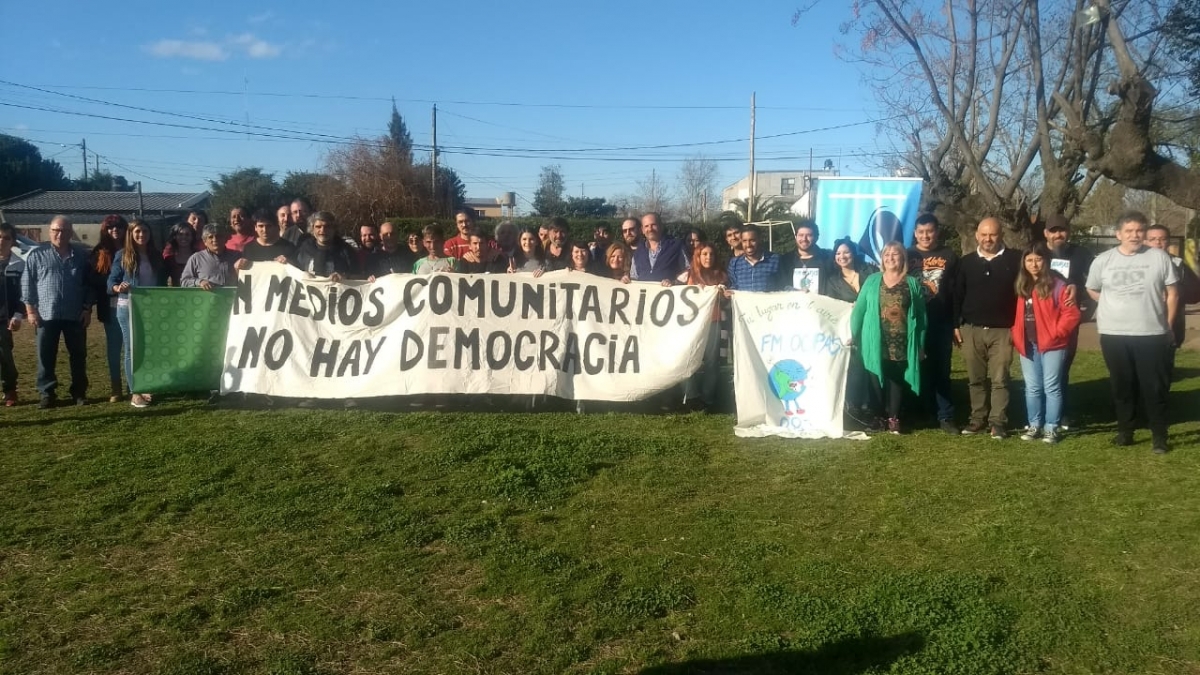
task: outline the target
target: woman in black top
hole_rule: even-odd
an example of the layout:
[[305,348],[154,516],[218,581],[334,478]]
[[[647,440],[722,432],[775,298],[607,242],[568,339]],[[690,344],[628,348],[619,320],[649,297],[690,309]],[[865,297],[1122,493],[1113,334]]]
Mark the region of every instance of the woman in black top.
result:
[[[832,274],[827,284],[828,297],[854,304],[865,279],[880,270],[864,260],[857,245],[847,237],[835,242],[833,249],[835,262]],[[863,426],[875,426],[874,406],[871,393],[873,389],[868,379],[870,375],[865,369],[859,350],[856,346],[852,351],[847,373],[845,408],[846,415]]]

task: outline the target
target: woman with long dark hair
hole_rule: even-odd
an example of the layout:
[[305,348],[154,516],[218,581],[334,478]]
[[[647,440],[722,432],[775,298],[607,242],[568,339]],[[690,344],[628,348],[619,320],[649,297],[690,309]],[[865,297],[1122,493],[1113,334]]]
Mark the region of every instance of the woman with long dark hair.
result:
[[882,408],[880,416],[885,419],[887,432],[901,434],[900,411],[905,386],[920,394],[920,362],[924,357],[923,349],[926,326],[925,306],[920,286],[915,278],[907,274],[907,254],[902,244],[893,240],[883,247],[881,253],[881,271],[870,276],[864,281],[852,313],[851,329],[854,344],[858,346],[864,365]]
[[[866,279],[879,271],[878,267],[864,260],[860,248],[848,236],[833,244],[834,262],[833,272],[826,285],[828,297],[854,304]],[[873,423],[873,411],[876,406],[871,400],[872,388],[870,377],[863,365],[860,349],[856,347],[852,350],[847,372],[845,410],[850,419],[859,424],[870,427]]]
[[179,223],[172,227],[167,236],[167,241],[162,251],[162,257],[169,281],[172,286],[179,287],[181,275],[189,257],[203,248],[192,227],[186,223]]
[[1015,285],[1018,300],[1012,331],[1014,348],[1018,351],[1024,381],[1028,423],[1020,438],[1026,441],[1040,439],[1049,444],[1058,443],[1063,400],[1061,381],[1063,365],[1070,336],[1080,323],[1080,311],[1074,300],[1066,297],[1068,285],[1062,278],[1052,274],[1050,266],[1052,254],[1044,245],[1038,244],[1025,252]]
[[92,284],[95,289],[95,298],[109,298],[109,302],[96,301],[96,319],[104,328],[106,343],[106,356],[110,379],[110,403],[121,400],[123,393],[121,374],[122,332],[116,318],[115,309],[116,297],[110,297],[105,291],[106,282],[115,262],[117,251],[123,246],[129,225],[124,217],[113,214],[105,217],[102,222],[99,241],[92,251],[89,265],[92,275]]
[[701,367],[688,381],[685,387],[685,403],[694,402],[693,407],[697,409],[708,409],[715,405],[720,362],[722,312],[724,308],[724,292],[728,279],[726,271],[719,264],[717,250],[713,243],[700,242],[693,251],[691,265],[687,272],[686,284],[704,287],[715,287],[718,291],[718,299],[713,308]]
[[537,231],[532,229],[523,229],[519,236],[517,250],[509,262],[508,273],[532,273],[536,276],[540,276],[546,269],[545,254]]
[[[143,220],[135,219],[129,227],[123,249],[119,252],[107,280],[108,294],[116,299],[116,315],[124,343],[124,369],[126,380],[132,390],[133,351],[130,330],[129,290],[134,287],[165,286],[167,279],[167,269],[161,253],[155,247],[149,226]],[[131,393],[131,404],[135,407],[146,407],[152,401],[149,394]]]

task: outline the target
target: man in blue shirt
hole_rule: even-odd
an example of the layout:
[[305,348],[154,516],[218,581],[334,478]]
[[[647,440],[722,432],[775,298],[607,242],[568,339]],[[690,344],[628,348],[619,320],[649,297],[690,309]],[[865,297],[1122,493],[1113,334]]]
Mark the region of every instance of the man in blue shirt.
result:
[[740,238],[742,254],[732,259],[728,265],[728,290],[735,291],[770,292],[783,290],[788,287],[791,279],[785,280],[780,268],[781,259],[776,253],[761,250],[761,233],[758,227],[751,225],[741,227]]
[[88,280],[90,269],[86,256],[71,246],[73,227],[70,219],[60,215],[54,217],[50,224],[50,242],[39,246],[28,254],[22,280],[22,293],[28,321],[36,330],[37,373],[36,384],[41,396],[39,408],[46,409],[55,406],[57,382],[55,370],[60,337],[68,350],[71,375],[70,393],[76,405],[85,405],[88,383],[86,369],[86,329],[90,323],[93,299],[92,286]]

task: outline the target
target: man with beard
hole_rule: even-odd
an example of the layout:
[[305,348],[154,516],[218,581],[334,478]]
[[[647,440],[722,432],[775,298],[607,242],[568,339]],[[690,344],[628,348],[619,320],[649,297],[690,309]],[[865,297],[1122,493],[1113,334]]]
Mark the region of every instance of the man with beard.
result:
[[335,218],[331,213],[319,211],[309,217],[309,238],[305,239],[298,248],[295,258],[294,266],[318,277],[326,277],[336,282],[357,273],[354,257],[349,245],[341,238]]
[[290,203],[291,226],[282,231],[281,237],[294,245],[299,246],[300,243],[307,235],[304,228],[307,225],[312,209],[311,205],[303,198],[297,198]]
[[612,244],[611,228],[607,221],[599,224],[594,228],[593,237],[593,241],[589,243],[589,256],[593,262],[603,262],[608,247]]
[[[1060,214],[1052,214],[1047,218],[1043,234],[1052,256],[1050,263],[1051,270],[1062,276],[1075,290],[1075,297],[1078,304],[1083,322],[1092,320],[1095,306],[1086,292],[1085,284],[1094,256],[1089,250],[1070,242],[1070,222]],[[1063,360],[1063,371],[1060,378],[1063,404],[1061,420],[1058,428],[1063,431],[1078,427],[1078,423],[1070,413],[1069,378],[1070,370],[1077,352],[1079,330],[1077,326],[1071,333]]]
[[641,225],[644,242],[633,254],[632,266],[630,275],[632,279],[645,282],[658,282],[665,286],[672,286],[678,276],[689,268],[689,262],[683,242],[671,237],[663,237],[660,215],[652,212],[644,215],[641,220]]
[[636,251],[642,241],[641,234],[641,226],[639,221],[635,218],[630,217],[624,220],[621,225],[621,231],[622,241],[632,250]]
[[229,220],[232,233],[226,245],[230,250],[241,252],[247,244],[255,240],[253,226],[244,207],[234,207],[230,213]]
[[[827,285],[833,274],[837,273],[831,253],[819,247],[818,243],[820,234],[819,228],[815,222],[805,222],[796,226],[795,235],[796,253],[785,256],[781,263],[780,273],[784,275],[783,284],[788,288],[827,295]],[[816,274],[816,284],[812,283],[811,278]]]
[[475,216],[474,211],[469,209],[461,209],[455,213],[455,222],[458,234],[444,243],[443,251],[445,255],[452,258],[460,259],[470,250],[469,233],[476,231]]
[[547,230],[547,243],[545,247],[545,256],[548,271],[567,269],[571,267],[570,254],[570,248],[568,240],[567,221],[561,217],[553,217],[546,221],[545,226]]
[[953,293],[955,327],[955,342],[961,345],[967,372],[971,407],[970,421],[961,434],[972,435],[989,431],[993,439],[1002,440],[1008,437],[1007,424],[1008,389],[1013,352],[1011,332],[1017,300],[1015,282],[1023,261],[1022,253],[1004,247],[999,219],[989,217],[982,220],[976,230],[977,250],[966,255],[961,259]]
[[936,217],[929,212],[918,217],[914,234],[915,245],[907,250],[909,274],[920,280],[926,305],[927,324],[925,346],[926,357],[921,364],[921,394],[929,411],[935,414],[941,429],[948,434],[957,435],[961,432],[954,423],[954,410],[951,394],[950,374],[954,335],[953,311],[950,299],[959,262],[958,254],[940,242],[940,226]]

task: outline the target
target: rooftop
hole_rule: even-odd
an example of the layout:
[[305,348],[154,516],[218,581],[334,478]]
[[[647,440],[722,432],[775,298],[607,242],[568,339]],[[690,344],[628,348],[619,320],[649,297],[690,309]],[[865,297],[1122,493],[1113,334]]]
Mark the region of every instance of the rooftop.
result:
[[211,196],[209,192],[193,193],[143,193],[139,196],[137,192],[91,191],[47,191],[43,190],[0,201],[0,209],[7,213],[42,213],[46,214],[99,213],[105,214],[112,213],[123,214],[136,213],[140,206],[144,212],[185,212],[207,202]]

